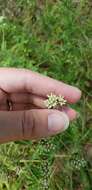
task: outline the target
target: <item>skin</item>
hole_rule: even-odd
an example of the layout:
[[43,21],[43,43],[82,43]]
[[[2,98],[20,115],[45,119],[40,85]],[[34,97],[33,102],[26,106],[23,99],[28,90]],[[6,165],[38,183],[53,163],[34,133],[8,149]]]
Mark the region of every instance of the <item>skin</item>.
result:
[[[6,68],[0,68],[0,143],[24,139],[34,139],[49,136],[47,124],[47,117],[49,113],[58,111],[56,112],[60,113],[62,109],[56,110],[52,110],[46,109],[45,105],[43,100],[46,100],[47,96],[47,94],[53,93],[57,95],[63,95],[68,102],[70,104],[75,103],[80,99],[81,95],[81,91],[77,88],[56,80],[49,77],[44,76],[40,74],[26,69]],[[62,110],[68,115],[70,121],[76,118],[76,111],[68,107]],[[8,101],[12,102],[10,106],[10,108],[12,104],[12,109],[10,112],[9,109]]]

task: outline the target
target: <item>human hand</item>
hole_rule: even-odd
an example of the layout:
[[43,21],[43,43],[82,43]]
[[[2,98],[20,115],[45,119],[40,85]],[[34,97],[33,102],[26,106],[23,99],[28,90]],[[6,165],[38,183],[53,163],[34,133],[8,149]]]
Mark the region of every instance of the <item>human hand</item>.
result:
[[[60,95],[64,96],[68,103],[75,103],[80,99],[81,95],[81,91],[77,88],[56,80],[49,77],[44,76],[40,74],[26,69],[6,68],[0,68],[0,142],[2,143],[11,141],[22,140],[26,140],[39,138],[54,135],[63,131],[68,127],[69,123],[69,121],[74,119],[75,117],[76,119],[76,111],[68,107],[63,110],[50,109],[46,109],[45,104],[44,106],[44,101],[47,97],[47,94],[54,93],[52,94]],[[9,111],[9,107],[10,105],[10,109]]]

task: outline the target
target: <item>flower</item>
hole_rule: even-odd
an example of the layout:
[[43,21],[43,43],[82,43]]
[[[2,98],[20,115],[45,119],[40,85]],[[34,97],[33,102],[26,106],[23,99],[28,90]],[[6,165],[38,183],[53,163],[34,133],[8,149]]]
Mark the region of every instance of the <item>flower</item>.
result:
[[48,99],[44,101],[45,104],[48,109],[55,108],[56,108],[56,107],[58,104],[58,100],[57,96],[51,93],[51,95],[47,95]]
[[81,158],[74,158],[76,159],[72,159],[70,163],[71,167],[75,169],[80,170],[82,168],[86,167],[87,162],[86,161],[84,158],[79,159]]
[[47,95],[48,99],[44,101],[45,106],[49,109],[54,108],[58,108],[58,106],[62,106],[61,107],[65,105],[67,102],[64,98],[65,97],[60,95],[58,96],[57,96],[51,93],[50,95]]
[[58,100],[58,104],[61,106],[65,105],[67,102],[64,98],[64,96],[59,95]]

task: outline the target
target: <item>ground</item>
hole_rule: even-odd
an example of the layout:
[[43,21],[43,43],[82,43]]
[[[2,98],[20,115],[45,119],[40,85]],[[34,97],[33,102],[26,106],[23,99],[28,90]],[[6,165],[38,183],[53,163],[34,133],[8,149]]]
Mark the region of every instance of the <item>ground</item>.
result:
[[56,135],[56,136],[45,140],[43,139],[39,141],[28,141],[14,142],[0,145],[0,190],[43,190],[47,189],[52,190],[92,190],[92,10],[92,0],[22,0],[1,0],[0,3],[0,67],[6,67],[27,68],[44,74],[56,79],[78,87],[82,90],[82,97],[78,104],[71,106],[79,112],[79,116],[76,121],[72,122],[68,130],[62,134]]

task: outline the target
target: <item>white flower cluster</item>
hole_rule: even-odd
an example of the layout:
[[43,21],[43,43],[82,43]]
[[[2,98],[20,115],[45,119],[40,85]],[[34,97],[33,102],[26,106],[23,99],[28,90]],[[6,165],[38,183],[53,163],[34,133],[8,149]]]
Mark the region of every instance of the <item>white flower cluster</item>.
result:
[[5,20],[5,17],[4,16],[0,16],[0,24],[4,22],[3,21]]
[[41,190],[48,190],[49,189],[49,185],[50,171],[51,164],[48,159],[49,158],[49,154],[52,150],[54,153],[55,148],[56,148],[54,143],[53,143],[51,139],[47,139],[43,138],[45,139],[41,139],[40,143],[43,147],[44,149],[44,153],[45,157],[44,158],[44,162],[42,164],[42,177],[43,175],[42,187],[43,189]]
[[45,160],[45,163],[44,163],[42,168],[43,172],[43,177],[42,186],[44,190],[47,189],[45,190],[49,189],[49,164],[47,160]]
[[72,160],[71,160],[70,164],[72,168],[79,170],[80,170],[80,169],[85,167],[87,163],[85,159],[83,158],[80,159],[76,158]]
[[65,105],[67,102],[64,98],[64,96],[59,95],[58,98],[58,104],[61,106]]
[[51,93],[50,95],[47,95],[48,99],[44,101],[45,106],[49,109],[53,108],[57,108],[58,106],[62,106],[61,107],[65,105],[67,102],[64,98],[65,97],[60,95],[58,96],[57,96]]

